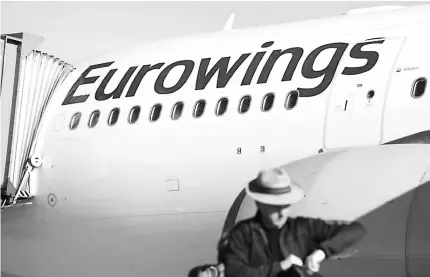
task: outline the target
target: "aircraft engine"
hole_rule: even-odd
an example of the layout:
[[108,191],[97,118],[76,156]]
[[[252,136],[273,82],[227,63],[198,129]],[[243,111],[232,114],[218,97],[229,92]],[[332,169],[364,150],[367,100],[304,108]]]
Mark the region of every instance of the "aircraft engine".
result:
[[[306,192],[305,198],[293,207],[292,216],[304,216],[321,218],[327,220],[348,221],[357,220],[365,226],[368,234],[361,242],[339,255],[323,262],[320,272],[326,277],[362,276],[373,277],[419,277],[430,276],[430,218],[427,214],[430,209],[430,144],[411,144],[399,145],[387,145],[334,150],[296,161],[282,166]],[[234,223],[252,216],[257,212],[254,202],[242,191],[233,205],[226,220],[224,231],[232,227]]]

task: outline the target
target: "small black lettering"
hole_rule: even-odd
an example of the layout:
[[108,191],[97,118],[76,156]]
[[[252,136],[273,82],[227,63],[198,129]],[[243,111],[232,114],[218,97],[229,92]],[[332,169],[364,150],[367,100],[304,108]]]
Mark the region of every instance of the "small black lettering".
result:
[[[191,60],[183,60],[171,64],[164,69],[160,74],[157,79],[154,86],[155,92],[159,94],[169,94],[174,92],[178,90],[186,83],[192,72],[194,67],[194,62]],[[177,66],[183,66],[185,67],[184,71],[181,76],[177,83],[173,86],[169,88],[164,87],[164,83],[165,79],[171,70]]]
[[[313,88],[298,88],[301,97],[312,97],[318,95],[324,91],[330,84],[334,76],[342,56],[348,45],[347,43],[331,43],[319,47],[312,51],[306,59],[303,65],[302,71],[302,75],[306,78],[312,78],[312,79],[324,76],[323,79],[319,85]],[[319,54],[323,51],[327,49],[332,49],[336,49],[335,53],[327,66],[323,70],[315,71],[313,68],[314,63]]]
[[85,102],[88,98],[89,94],[84,95],[74,96],[74,94],[79,86],[82,85],[94,83],[97,81],[100,76],[86,77],[91,70],[101,68],[108,67],[114,63],[115,62],[105,62],[107,63],[103,63],[89,66],[82,74],[78,79],[73,85],[63,101],[62,105],[65,105],[81,103]]

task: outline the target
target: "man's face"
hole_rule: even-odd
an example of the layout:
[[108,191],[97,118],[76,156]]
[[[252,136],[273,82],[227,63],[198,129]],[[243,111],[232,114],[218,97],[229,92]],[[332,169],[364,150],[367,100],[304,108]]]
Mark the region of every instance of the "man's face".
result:
[[270,226],[267,227],[274,227],[281,228],[286,222],[291,209],[291,205],[270,205],[262,203],[257,202],[257,206],[262,214],[264,222]]

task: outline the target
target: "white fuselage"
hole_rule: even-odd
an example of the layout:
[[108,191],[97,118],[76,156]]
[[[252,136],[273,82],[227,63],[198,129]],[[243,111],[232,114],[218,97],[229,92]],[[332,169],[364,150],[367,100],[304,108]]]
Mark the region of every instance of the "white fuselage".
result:
[[[79,67],[56,92],[43,119],[34,154],[42,157],[43,165],[32,172],[31,180],[36,186],[36,196],[30,205],[9,208],[3,212],[3,235],[2,272],[19,276],[184,276],[193,265],[216,262],[216,245],[230,207],[245,185],[263,168],[271,167],[314,155],[320,150],[360,146],[374,146],[430,129],[430,97],[428,93],[419,98],[412,98],[411,91],[416,80],[430,75],[430,40],[425,36],[430,26],[430,8],[425,6],[374,14],[345,16],[274,26],[235,30],[157,43],[106,56]],[[216,73],[205,86],[202,82],[202,59],[210,58],[207,72],[223,57],[230,57],[228,68],[244,57],[229,81]],[[99,76],[94,82],[80,85],[70,94],[72,86],[89,66],[108,62],[112,65],[92,70],[83,78]],[[132,97],[125,97],[142,66],[164,63],[160,68],[147,71]],[[271,70],[263,68],[270,62],[269,56],[277,50],[292,49],[297,52],[280,56]],[[301,94],[296,106],[288,111],[285,107],[287,95],[298,88]],[[105,96],[115,90],[130,67],[136,67],[123,89],[115,92],[116,98]],[[265,112],[261,110],[262,100],[267,93],[275,94],[273,107]],[[245,94],[252,97],[249,111],[243,114],[238,113],[240,101]],[[217,103],[223,96],[229,99],[227,110],[221,117],[215,114]],[[161,117],[155,122],[149,122],[152,106],[158,103],[162,105]],[[171,120],[172,109],[179,100],[185,104],[179,120]],[[203,99],[206,103],[203,115],[197,119],[192,116],[197,101]],[[133,125],[128,122],[129,112],[135,106],[140,106],[140,117]],[[251,79],[246,79],[256,55],[265,51]],[[100,111],[99,123],[93,128],[87,127],[90,116],[95,109]],[[109,114],[114,107],[120,110],[117,124],[108,126]],[[111,69],[117,69],[103,91],[95,93]],[[69,129],[71,119],[76,112],[82,113],[78,128]],[[166,67],[178,61],[187,61],[167,72],[164,81],[160,75]],[[333,44],[315,57],[310,53],[322,45]],[[182,77],[185,81],[179,89],[172,89]],[[258,83],[259,78],[270,72],[266,82]],[[363,58],[364,51],[377,53],[378,60],[370,54]],[[85,101],[76,100],[79,95],[88,95]],[[376,62],[369,70],[364,69],[372,60]],[[262,44],[271,41],[275,43],[263,49]],[[358,51],[358,43],[369,43]],[[366,97],[371,90],[374,97]]]

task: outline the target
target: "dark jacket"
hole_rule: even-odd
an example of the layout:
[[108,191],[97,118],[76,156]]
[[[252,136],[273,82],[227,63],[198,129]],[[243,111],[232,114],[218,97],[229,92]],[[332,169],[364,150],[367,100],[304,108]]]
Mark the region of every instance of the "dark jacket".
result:
[[[342,224],[336,223],[330,224],[323,220],[310,218],[299,217],[288,219],[280,234],[280,247],[284,260],[290,254],[294,254],[305,262],[307,256],[318,249],[322,250],[326,255],[326,259],[343,251],[356,243],[363,238],[366,232],[363,226],[356,222],[349,224]],[[225,277],[273,277],[278,275],[282,270],[280,266],[280,261],[269,263],[269,249],[267,236],[263,228],[260,214],[258,214],[253,218],[239,222],[229,233],[223,242],[225,244],[219,246],[219,262],[224,263],[225,267]]]

